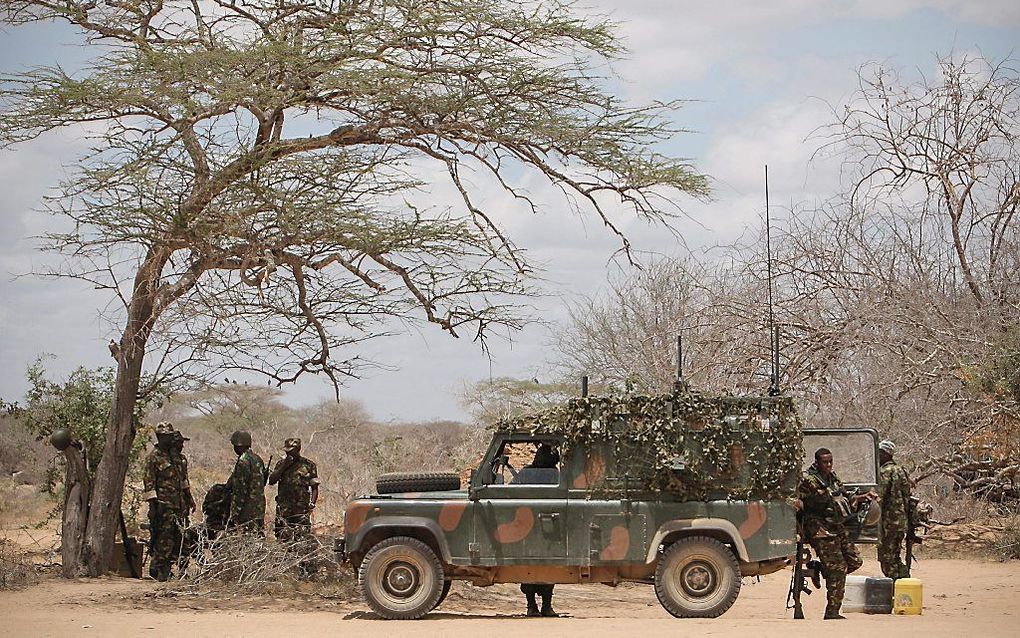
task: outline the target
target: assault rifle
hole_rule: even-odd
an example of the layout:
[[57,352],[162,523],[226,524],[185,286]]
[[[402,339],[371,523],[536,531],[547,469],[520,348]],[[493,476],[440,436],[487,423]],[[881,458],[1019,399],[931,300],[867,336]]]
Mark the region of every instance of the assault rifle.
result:
[[810,550],[806,545],[800,530],[800,515],[798,511],[798,528],[796,550],[794,559],[792,576],[786,604],[786,608],[794,610],[794,619],[804,619],[804,615],[801,600],[801,594],[811,595],[812,591],[807,585],[808,578],[817,590],[821,588],[820,575],[821,563],[816,559],[812,559]]

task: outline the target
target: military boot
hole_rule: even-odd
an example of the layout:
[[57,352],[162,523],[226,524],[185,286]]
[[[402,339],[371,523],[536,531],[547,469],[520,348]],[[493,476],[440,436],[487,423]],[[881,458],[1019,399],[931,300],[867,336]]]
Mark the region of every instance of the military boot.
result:
[[542,594],[542,606],[540,614],[544,617],[558,617],[558,615],[553,609],[551,605],[552,594],[551,593],[547,594]]
[[536,601],[536,597],[534,593],[526,593],[527,603],[527,610],[526,615],[529,617],[537,617],[543,614],[541,614]]
[[847,619],[839,613],[839,608],[833,608],[827,605],[823,619],[825,620],[840,619]]

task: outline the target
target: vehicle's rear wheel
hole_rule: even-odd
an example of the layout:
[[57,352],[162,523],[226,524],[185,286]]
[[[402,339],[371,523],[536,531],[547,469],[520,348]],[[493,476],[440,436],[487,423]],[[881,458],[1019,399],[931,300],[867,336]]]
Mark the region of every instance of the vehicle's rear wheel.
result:
[[458,474],[451,472],[420,472],[416,473],[391,473],[380,475],[376,481],[377,494],[389,494],[405,492],[447,491],[460,489],[460,478]]
[[682,539],[669,546],[660,558],[655,577],[655,591],[661,605],[675,617],[694,617],[711,618],[718,617],[730,608],[737,598],[741,584],[739,566],[733,553],[719,541],[702,535]]
[[366,600],[374,612],[387,619],[418,619],[436,607],[443,593],[445,581],[441,563],[429,546],[419,540],[408,537],[394,537],[382,541],[371,548],[361,564],[359,571],[359,583]]

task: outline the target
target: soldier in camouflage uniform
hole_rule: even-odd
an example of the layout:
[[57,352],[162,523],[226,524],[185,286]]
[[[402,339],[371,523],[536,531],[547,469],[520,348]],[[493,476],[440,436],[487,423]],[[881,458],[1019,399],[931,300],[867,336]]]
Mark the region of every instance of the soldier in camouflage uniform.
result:
[[892,441],[884,440],[879,443],[879,459],[881,466],[879,477],[879,491],[882,514],[880,528],[878,556],[884,576],[894,579],[909,577],[909,571],[901,559],[901,546],[908,531],[908,507],[911,490],[909,477],[906,471],[893,460],[895,446]]
[[839,613],[844,595],[846,575],[859,569],[863,562],[845,527],[845,521],[854,506],[863,499],[871,498],[872,493],[851,497],[833,470],[832,452],[825,448],[820,448],[815,453],[815,461],[803,475],[798,490],[803,509],[801,516],[801,532],[816,554],[822,566],[822,574],[826,581],[827,603],[824,619],[844,619]]
[[172,451],[174,429],[171,423],[163,422],[156,426],[157,446],[147,457],[143,478],[144,498],[149,503],[150,540],[150,576],[163,582],[170,578],[173,564],[177,561],[181,548],[183,523],[186,518],[189,500],[186,494],[186,483],[182,478],[180,466],[174,462]]
[[230,493],[230,506],[228,527],[260,535],[264,534],[265,500],[264,489],[266,479],[266,472],[264,463],[260,457],[251,450],[251,435],[244,431],[236,431],[231,435],[230,440],[238,459],[226,485]]
[[279,541],[295,541],[307,538],[311,535],[310,515],[317,501],[319,483],[316,464],[310,460],[300,455],[301,441],[297,438],[287,438],[284,444],[285,455],[278,463],[268,480],[270,485],[279,483],[278,493],[276,499],[276,514],[274,524],[274,533]]
[[183,451],[185,442],[191,440],[179,431],[173,431],[171,447],[171,459],[177,466],[184,493],[186,507],[183,513],[182,528],[182,541],[178,563],[179,570],[183,573],[186,569],[191,555],[196,548],[198,539],[196,531],[191,527],[189,515],[196,510],[197,504],[193,497],[190,484],[188,468],[188,461]]

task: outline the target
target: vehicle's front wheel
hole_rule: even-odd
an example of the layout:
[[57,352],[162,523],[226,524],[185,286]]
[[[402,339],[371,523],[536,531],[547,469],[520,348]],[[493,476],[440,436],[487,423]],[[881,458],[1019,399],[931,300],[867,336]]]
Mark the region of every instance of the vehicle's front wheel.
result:
[[655,577],[655,591],[661,605],[676,618],[692,617],[711,618],[718,617],[730,608],[737,598],[741,584],[739,566],[733,553],[722,543],[709,537],[696,536],[682,539],[669,546],[660,558]]
[[441,563],[429,546],[417,539],[406,537],[394,537],[382,541],[371,548],[361,564],[359,571],[359,583],[366,600],[374,612],[387,619],[416,619],[422,617],[437,605],[444,590],[444,576]]

